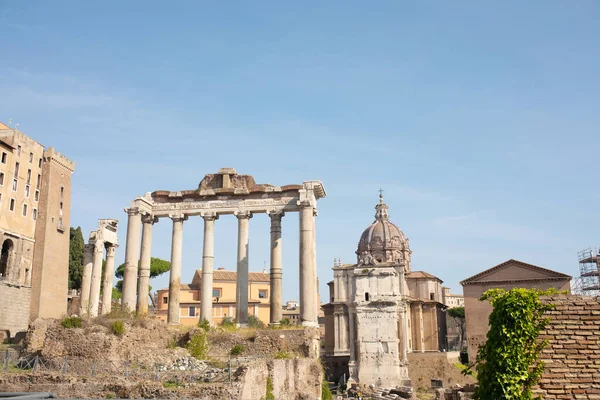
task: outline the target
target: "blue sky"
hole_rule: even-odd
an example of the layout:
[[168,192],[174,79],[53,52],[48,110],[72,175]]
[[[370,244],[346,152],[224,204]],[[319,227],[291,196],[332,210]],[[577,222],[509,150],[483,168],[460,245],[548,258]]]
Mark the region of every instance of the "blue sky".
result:
[[[255,177],[258,182],[280,185],[318,179],[324,183],[328,196],[320,202],[317,223],[318,266],[321,294],[325,302],[334,257],[352,263],[360,234],[372,221],[379,188],[383,188],[392,219],[410,239],[414,270],[425,270],[438,276],[455,292],[463,292],[458,282],[510,257],[577,276],[577,251],[600,242],[598,233],[600,121],[600,51],[600,4],[596,1],[508,1],[499,3],[467,1],[281,3],[277,2],[196,2],[120,1],[84,2],[74,1],[32,2],[0,0],[0,121],[18,123],[20,129],[46,146],[53,146],[77,162],[73,182],[72,226],[81,226],[87,236],[100,218],[119,218],[121,245],[117,253],[118,264],[124,261],[126,208],[133,198],[156,189],[195,189],[204,175],[228,166]],[[292,214],[283,218],[285,300],[298,299],[298,217]],[[194,218],[184,224],[183,280],[188,282],[201,263],[202,219]],[[236,256],[236,219],[230,216],[216,221],[216,265],[234,269]],[[264,214],[250,220],[250,270],[261,270],[269,255],[269,223]],[[171,222],[163,220],[155,225],[153,256],[169,259]],[[167,275],[153,281],[154,289],[168,285]]]

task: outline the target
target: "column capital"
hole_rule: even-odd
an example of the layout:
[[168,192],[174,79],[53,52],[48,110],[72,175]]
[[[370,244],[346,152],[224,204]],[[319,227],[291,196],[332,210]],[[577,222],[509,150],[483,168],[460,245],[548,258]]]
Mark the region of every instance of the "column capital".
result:
[[238,210],[239,211],[235,211],[234,214],[238,219],[248,219],[252,218],[253,215],[252,212],[248,211],[244,211]]
[[118,246],[117,244],[109,243],[106,247],[107,253],[107,257],[114,257],[116,250],[116,249]]
[[275,220],[281,221],[281,219],[284,215],[285,217],[285,212],[281,209],[274,209],[272,210],[268,210],[267,213],[272,221]]
[[100,240],[97,240],[94,244],[94,252],[103,252],[105,247],[104,242]]
[[158,222],[159,221],[158,217],[155,216],[151,214],[149,214],[145,213],[147,214],[142,214],[142,223],[147,224],[153,224]]
[[140,211],[139,207],[132,207],[130,208],[125,208],[124,211],[130,216],[140,215]]
[[94,248],[95,248],[95,244],[91,243],[87,243],[89,244],[84,244],[84,251],[87,252],[93,252]]
[[184,214],[169,214],[169,218],[171,218],[173,222],[182,222],[188,219],[188,216]]
[[219,217],[219,215],[215,212],[203,212],[199,215],[206,221],[214,221],[218,219]]

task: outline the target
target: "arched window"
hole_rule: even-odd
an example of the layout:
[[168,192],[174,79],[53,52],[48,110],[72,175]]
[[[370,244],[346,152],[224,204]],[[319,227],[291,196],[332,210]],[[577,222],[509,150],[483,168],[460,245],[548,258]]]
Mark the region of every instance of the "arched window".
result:
[[12,240],[7,239],[3,242],[0,257],[0,277],[5,278],[8,274],[14,246]]

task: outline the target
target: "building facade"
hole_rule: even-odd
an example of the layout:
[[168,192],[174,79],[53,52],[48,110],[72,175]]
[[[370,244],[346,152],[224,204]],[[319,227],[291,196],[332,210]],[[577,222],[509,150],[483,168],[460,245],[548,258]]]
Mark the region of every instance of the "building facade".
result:
[[381,197],[376,209],[375,221],[362,234],[358,245],[356,264],[343,264],[339,261],[334,264],[334,280],[329,283],[331,302],[323,306],[325,314],[325,357],[332,379],[337,379],[344,374],[352,381],[361,384],[391,387],[409,383],[407,352],[439,351],[445,349],[445,307],[442,303],[442,281],[433,275],[420,271],[411,271],[411,252],[407,238],[401,230],[389,221],[388,208]]
[[0,311],[0,330],[7,331],[12,336],[27,329],[29,320],[38,317],[59,317],[67,313],[68,270],[71,176],[74,170],[74,163],[51,148],[47,149],[20,131],[0,123],[0,240],[1,244],[0,265]]
[[[237,272],[219,268],[213,272],[212,301],[212,325],[219,325],[225,318],[229,317],[235,320],[236,314]],[[270,274],[263,272],[248,272],[248,316],[256,316],[264,325],[269,324],[270,312]],[[200,320],[200,314],[202,294],[202,269],[196,271],[191,283],[181,285],[180,294],[180,308],[179,312],[180,324],[186,326],[196,326]],[[159,289],[156,298],[156,315],[161,319],[167,321],[169,298],[169,288]]]
[[493,308],[488,302],[479,300],[483,293],[490,289],[502,289],[509,290],[513,288],[520,288],[546,290],[554,288],[560,291],[570,292],[571,276],[523,262],[511,259],[460,282],[463,287],[465,307],[466,331],[469,360],[474,361],[476,357],[479,346],[485,343],[489,327],[488,320]]

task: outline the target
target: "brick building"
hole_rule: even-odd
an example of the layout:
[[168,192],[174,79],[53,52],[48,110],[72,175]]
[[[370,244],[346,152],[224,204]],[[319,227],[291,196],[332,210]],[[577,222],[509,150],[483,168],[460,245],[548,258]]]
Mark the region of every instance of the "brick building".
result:
[[51,148],[46,149],[40,144],[20,131],[0,123],[0,300],[0,332],[7,332],[11,336],[26,330],[30,319],[38,317],[59,317],[66,314],[67,308],[71,176],[75,164]]

